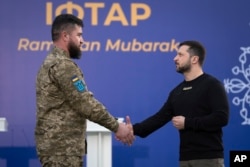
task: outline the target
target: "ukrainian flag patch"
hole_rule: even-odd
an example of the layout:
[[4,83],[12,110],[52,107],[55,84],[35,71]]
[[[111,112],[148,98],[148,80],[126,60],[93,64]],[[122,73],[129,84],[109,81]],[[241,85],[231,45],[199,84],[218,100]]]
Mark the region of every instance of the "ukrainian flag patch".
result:
[[82,92],[84,92],[85,88],[85,86],[82,80],[80,80],[77,76],[73,76],[72,79],[73,84],[77,90],[77,91]]

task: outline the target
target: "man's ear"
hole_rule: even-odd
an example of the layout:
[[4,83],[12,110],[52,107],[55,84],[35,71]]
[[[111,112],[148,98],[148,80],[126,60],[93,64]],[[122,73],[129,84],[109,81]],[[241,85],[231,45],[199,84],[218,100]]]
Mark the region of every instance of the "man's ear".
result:
[[65,31],[64,30],[61,34],[61,39],[62,37],[63,41],[68,41],[69,39],[69,34]]
[[192,56],[192,63],[197,64],[195,63],[199,63],[199,56]]

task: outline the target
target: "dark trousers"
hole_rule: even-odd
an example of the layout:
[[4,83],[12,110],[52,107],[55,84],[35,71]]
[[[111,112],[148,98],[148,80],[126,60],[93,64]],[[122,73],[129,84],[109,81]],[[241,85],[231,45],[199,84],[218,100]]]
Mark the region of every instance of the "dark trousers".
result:
[[180,167],[224,167],[224,159],[222,158],[218,158],[216,159],[204,159],[194,160],[184,161],[180,161]]

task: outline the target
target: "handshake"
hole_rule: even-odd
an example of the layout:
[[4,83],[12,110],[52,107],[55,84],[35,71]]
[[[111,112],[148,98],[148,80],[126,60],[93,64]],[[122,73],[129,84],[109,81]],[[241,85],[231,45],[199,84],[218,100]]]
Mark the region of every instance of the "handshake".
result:
[[130,120],[129,116],[126,116],[126,123],[122,122],[123,123],[119,123],[119,126],[117,132],[115,134],[115,138],[119,141],[120,141],[125,144],[131,146],[133,142],[135,139],[135,137],[133,131],[133,127]]

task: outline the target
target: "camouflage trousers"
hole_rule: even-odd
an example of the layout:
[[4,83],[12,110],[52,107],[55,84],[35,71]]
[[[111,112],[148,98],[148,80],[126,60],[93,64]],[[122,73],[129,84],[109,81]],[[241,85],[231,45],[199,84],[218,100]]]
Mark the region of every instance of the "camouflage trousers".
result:
[[83,157],[79,156],[42,156],[39,158],[42,165],[42,167],[83,167]]

